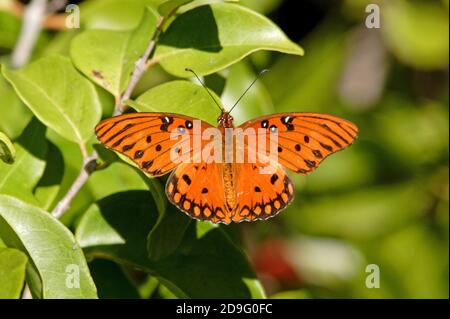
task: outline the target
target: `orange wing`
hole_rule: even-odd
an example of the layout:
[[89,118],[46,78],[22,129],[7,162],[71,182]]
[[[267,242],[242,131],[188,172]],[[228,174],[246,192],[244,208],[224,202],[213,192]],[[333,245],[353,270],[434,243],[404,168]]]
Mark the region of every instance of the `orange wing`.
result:
[[[160,176],[165,174],[174,169],[180,163],[174,162],[171,158],[171,150],[174,149],[181,156],[194,156],[193,141],[194,134],[193,124],[196,119],[186,116],[168,113],[131,113],[106,119],[100,122],[95,129],[97,138],[107,147],[125,155],[138,164],[141,169],[152,176]],[[176,129],[181,134],[177,139],[171,138],[171,132]],[[201,131],[208,127],[213,127],[203,121],[197,120],[201,125]]]
[[171,175],[168,180],[166,186],[166,194],[171,203],[191,217],[200,220],[208,220],[214,223],[222,222],[228,224],[232,221],[226,204],[224,183],[223,178],[223,164],[219,163],[207,163],[203,162],[198,164],[192,163],[181,164]]
[[[232,220],[235,222],[261,220],[267,219],[276,215],[288,205],[293,200],[295,191],[293,183],[282,167],[276,162],[272,161],[267,158],[268,164],[264,164],[259,161],[255,163],[234,164],[236,180],[235,188],[236,192],[236,205],[232,213]],[[261,171],[267,169],[267,165],[271,167],[271,173]]]
[[350,122],[335,116],[317,113],[280,113],[268,116],[264,116],[244,123],[238,127],[244,129],[252,128],[256,131],[260,128],[267,130],[267,144],[273,137],[270,133],[278,132],[278,161],[285,167],[297,173],[303,174],[307,174],[313,171],[326,157],[351,145],[358,135],[358,130],[357,126]]

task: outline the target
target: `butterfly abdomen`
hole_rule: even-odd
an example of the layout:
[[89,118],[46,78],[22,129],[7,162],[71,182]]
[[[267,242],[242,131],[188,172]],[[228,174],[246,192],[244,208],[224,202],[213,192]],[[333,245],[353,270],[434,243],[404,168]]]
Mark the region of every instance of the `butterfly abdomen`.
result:
[[231,163],[226,163],[225,165],[224,163],[223,176],[226,204],[229,211],[232,211],[236,205],[236,196],[235,189],[234,174]]

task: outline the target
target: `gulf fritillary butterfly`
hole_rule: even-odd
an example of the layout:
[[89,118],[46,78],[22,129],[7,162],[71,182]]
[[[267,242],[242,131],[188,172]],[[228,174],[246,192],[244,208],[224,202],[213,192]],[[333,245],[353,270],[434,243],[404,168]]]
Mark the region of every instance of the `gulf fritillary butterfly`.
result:
[[[170,150],[178,145],[178,141],[169,137],[173,130],[181,131],[185,136],[187,145],[193,146],[194,132],[193,125],[194,121],[201,121],[201,131],[214,127],[207,123],[184,115],[168,113],[131,113],[102,120],[95,128],[97,138],[108,148],[119,152],[130,158],[146,173],[151,176],[161,176],[173,171],[166,183],[166,194],[170,202],[192,218],[227,224],[234,222],[262,220],[275,216],[293,200],[295,190],[291,180],[282,166],[296,173],[305,175],[311,172],[329,155],[347,147],[356,139],[358,132],[357,126],[348,121],[332,115],[300,112],[301,113],[280,113],[261,117],[248,121],[237,127],[244,130],[250,128],[278,132],[278,162],[268,158],[248,143],[244,143],[245,154],[258,153],[258,159],[253,163],[228,163],[208,162],[203,159],[197,163],[176,163],[171,159]],[[218,128],[222,133],[228,128],[234,128],[231,114],[222,110],[218,120]],[[200,150],[189,146],[188,151],[193,158],[199,156]],[[274,170],[272,174],[261,174],[260,169],[268,165]],[[267,134],[267,142],[270,142],[271,135]],[[203,148],[207,141],[202,141]]]

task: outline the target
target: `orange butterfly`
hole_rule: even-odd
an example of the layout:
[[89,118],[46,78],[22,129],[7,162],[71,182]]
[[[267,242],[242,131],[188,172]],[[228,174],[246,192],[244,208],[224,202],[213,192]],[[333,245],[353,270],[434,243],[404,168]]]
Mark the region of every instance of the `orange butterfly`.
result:
[[[239,126],[243,130],[250,129],[262,129],[267,131],[266,142],[270,143],[273,131],[277,133],[277,151],[278,161],[274,160],[246,141],[241,147],[246,155],[257,154],[256,162],[212,162],[200,156],[208,141],[202,140],[201,148],[193,147],[195,138],[194,121],[200,121],[200,132],[213,127],[208,123],[183,115],[167,113],[131,113],[106,119],[99,123],[95,128],[97,137],[106,147],[124,154],[136,163],[143,171],[152,176],[161,176],[173,171],[166,183],[166,195],[173,204],[192,218],[227,224],[234,222],[262,220],[275,216],[294,199],[294,185],[282,166],[300,174],[309,174],[328,156],[352,144],[358,133],[358,128],[352,123],[335,116],[316,113],[281,113],[257,118],[246,122]],[[218,128],[223,134],[227,128],[234,128],[231,114],[222,110],[218,120]],[[182,151],[198,161],[183,163],[174,162],[170,155],[174,148],[180,154],[181,146],[185,146]],[[172,131],[179,131],[184,138],[180,145],[180,140],[171,138]],[[272,168],[271,174],[261,174],[261,169],[268,166]],[[233,149],[237,149],[236,141],[232,139]]]

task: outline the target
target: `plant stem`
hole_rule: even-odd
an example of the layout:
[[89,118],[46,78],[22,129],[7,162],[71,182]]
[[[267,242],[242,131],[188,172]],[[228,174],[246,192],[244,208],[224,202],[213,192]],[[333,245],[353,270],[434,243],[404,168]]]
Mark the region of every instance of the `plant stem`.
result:
[[81,169],[79,174],[64,197],[60,200],[54,209],[53,208],[52,214],[55,218],[59,218],[67,211],[70,206],[70,204],[74,198],[78,193],[82,187],[87,181],[89,176],[97,169],[97,164],[96,160],[98,159],[98,154],[94,151],[91,156],[85,157],[83,161],[82,169]]

